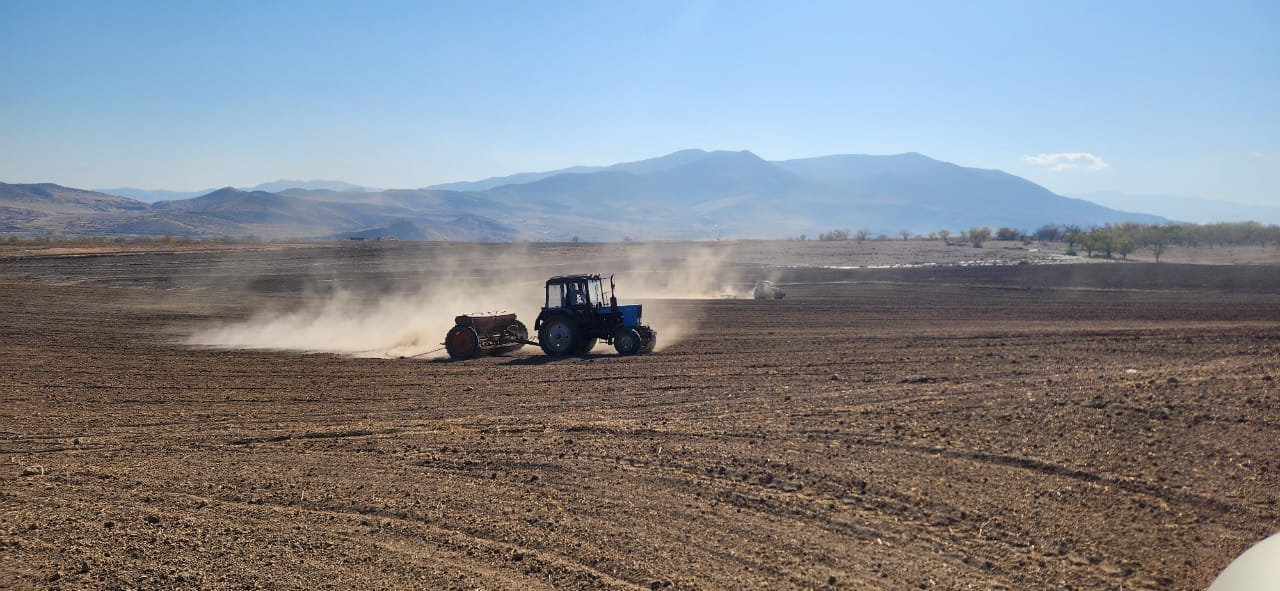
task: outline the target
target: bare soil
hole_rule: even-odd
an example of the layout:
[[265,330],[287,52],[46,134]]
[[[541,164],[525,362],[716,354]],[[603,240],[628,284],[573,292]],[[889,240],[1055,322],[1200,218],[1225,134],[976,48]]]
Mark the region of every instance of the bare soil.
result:
[[[932,262],[920,251],[868,254],[852,247],[779,242],[725,245],[724,280],[744,286],[767,275],[788,292],[785,300],[691,299],[645,301],[645,313],[682,319],[681,340],[651,355],[623,358],[601,347],[591,355],[552,360],[534,352],[456,362],[190,347],[181,340],[203,326],[325,296],[318,285],[345,284],[380,293],[447,260],[480,275],[500,273],[510,247],[490,245],[330,245],[244,250],[14,255],[0,259],[0,587],[6,588],[859,589],[1203,589],[1237,554],[1280,528],[1280,267],[1273,265],[1029,264],[1039,252],[985,248],[986,255],[920,268],[855,268]],[[616,245],[521,246],[521,267],[536,274],[609,269],[632,259]],[[664,245],[662,252],[676,259],[687,245]],[[510,294],[537,302],[538,292]]]

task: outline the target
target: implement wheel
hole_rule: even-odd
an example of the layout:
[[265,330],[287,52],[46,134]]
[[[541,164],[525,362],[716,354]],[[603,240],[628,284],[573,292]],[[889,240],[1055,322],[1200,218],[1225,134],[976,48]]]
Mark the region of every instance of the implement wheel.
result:
[[491,355],[502,355],[514,352],[523,348],[526,340],[528,342],[528,331],[526,326],[521,322],[517,320],[507,327],[500,333],[499,337],[498,345],[488,350],[487,353]]
[[528,341],[528,330],[526,326],[523,322],[517,320],[507,329],[509,334],[521,341]]
[[475,355],[479,348],[480,340],[478,334],[475,329],[469,326],[456,325],[446,334],[445,345],[446,349],[452,359],[457,360],[467,359]]

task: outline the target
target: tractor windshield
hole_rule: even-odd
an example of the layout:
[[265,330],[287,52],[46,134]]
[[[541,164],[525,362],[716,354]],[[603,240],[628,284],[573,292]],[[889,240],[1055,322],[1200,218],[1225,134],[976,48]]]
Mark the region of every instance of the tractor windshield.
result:
[[595,307],[604,306],[604,299],[602,285],[599,279],[593,278],[584,278],[546,284],[546,308],[568,308],[578,306],[590,305]]
[[590,301],[594,306],[599,307],[604,305],[604,300],[601,281],[597,280],[591,280],[589,283],[589,295]]

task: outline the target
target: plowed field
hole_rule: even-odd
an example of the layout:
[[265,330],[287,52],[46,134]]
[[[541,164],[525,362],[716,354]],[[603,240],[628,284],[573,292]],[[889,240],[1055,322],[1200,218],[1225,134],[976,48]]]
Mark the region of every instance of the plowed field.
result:
[[[621,357],[602,345],[589,356],[549,359],[532,347],[513,355],[464,361],[200,347],[185,343],[205,328],[333,296],[325,285],[346,285],[370,302],[441,265],[489,280],[504,271],[503,247],[342,245],[248,251],[0,258],[0,588],[842,589],[1203,589],[1235,555],[1280,528],[1280,267],[1133,263],[972,266],[882,269],[787,266],[788,259],[858,265],[857,253],[816,252],[823,245],[752,244],[753,260],[726,255],[713,273],[742,290],[766,274],[788,292],[785,300],[644,299],[666,342],[651,356]],[[600,245],[522,249],[520,267],[533,276],[612,269],[632,259]],[[508,293],[529,325],[542,294],[524,284]],[[628,301],[626,275],[619,274],[618,299]],[[468,309],[428,310],[447,319]]]

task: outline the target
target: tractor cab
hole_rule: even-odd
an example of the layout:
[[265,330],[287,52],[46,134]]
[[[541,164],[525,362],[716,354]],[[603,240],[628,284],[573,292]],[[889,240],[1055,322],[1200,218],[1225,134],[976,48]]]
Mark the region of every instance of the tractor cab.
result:
[[601,276],[597,275],[575,275],[553,277],[546,282],[546,298],[543,309],[580,309],[588,307],[597,308],[609,305],[610,302],[605,300]]

